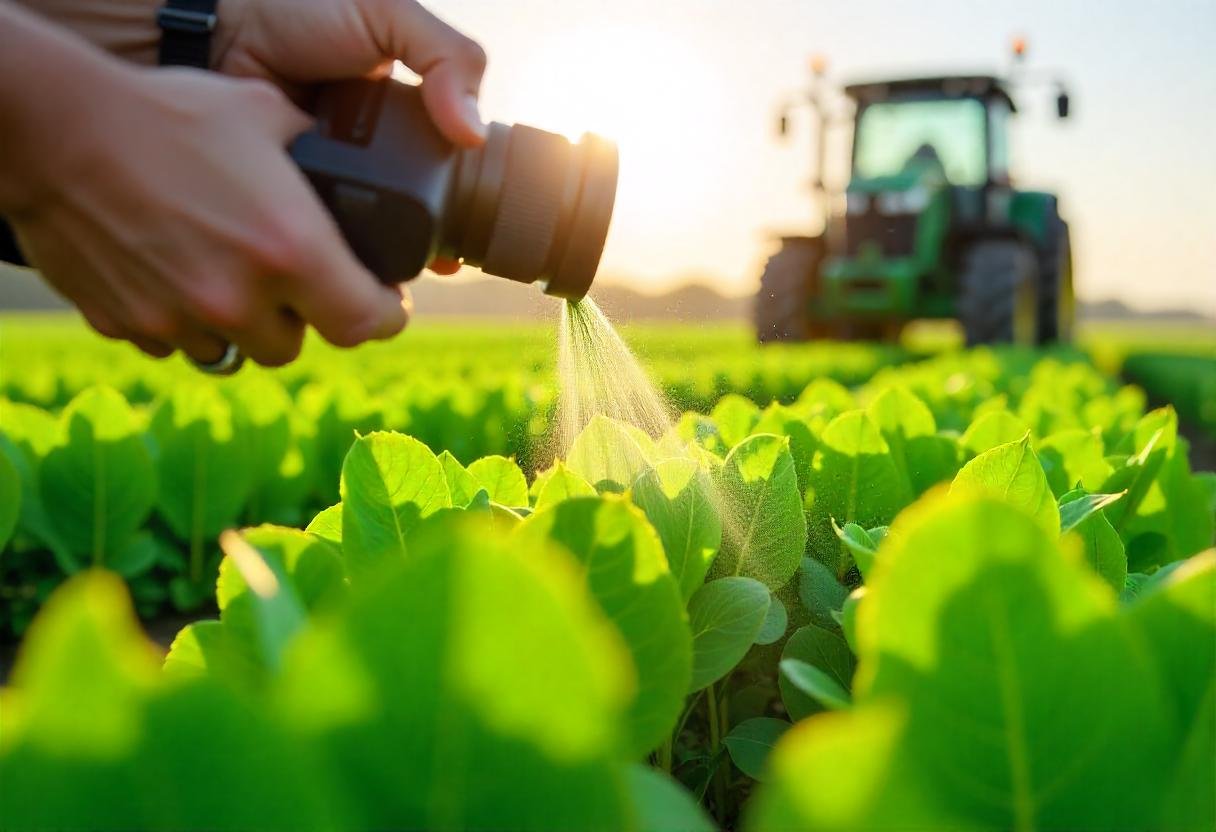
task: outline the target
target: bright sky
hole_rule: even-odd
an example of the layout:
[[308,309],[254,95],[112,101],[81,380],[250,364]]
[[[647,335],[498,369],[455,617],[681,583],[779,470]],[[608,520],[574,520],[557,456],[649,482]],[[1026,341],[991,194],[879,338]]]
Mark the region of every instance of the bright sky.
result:
[[797,233],[815,224],[807,190],[810,131],[796,120],[790,141],[779,142],[773,125],[780,100],[806,83],[809,55],[823,53],[836,80],[892,75],[1004,70],[1013,34],[1028,37],[1028,66],[1062,70],[1072,91],[1073,119],[1056,122],[1050,90],[1032,89],[1021,97],[1013,136],[1015,177],[1019,185],[1057,190],[1072,226],[1079,293],[1090,299],[1116,297],[1143,307],[1184,306],[1216,314],[1216,19],[1216,2],[1200,0],[1145,3],[1132,0],[1026,0],[1002,2],[819,0],[431,0],[430,8],[483,43],[491,58],[483,93],[483,113],[494,120],[523,122],[575,136],[589,128],[619,141],[622,163],[618,200],[601,276],[647,290],[660,290],[696,277],[732,294],[752,292],[773,232]]

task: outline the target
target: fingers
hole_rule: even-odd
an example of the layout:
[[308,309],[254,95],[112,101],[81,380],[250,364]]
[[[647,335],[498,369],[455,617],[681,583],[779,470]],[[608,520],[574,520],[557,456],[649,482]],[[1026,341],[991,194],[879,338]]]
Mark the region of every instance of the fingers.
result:
[[261,365],[269,367],[279,367],[290,363],[298,357],[301,350],[305,333],[305,324],[292,311],[284,309],[273,309],[258,317],[258,324],[240,333],[233,334],[232,339],[247,357]]
[[425,106],[436,125],[449,140],[461,146],[477,146],[485,140],[486,128],[478,112],[477,97],[486,64],[486,53],[477,43],[451,27],[411,0],[387,0],[389,49],[390,57],[399,58],[423,79],[421,90]]

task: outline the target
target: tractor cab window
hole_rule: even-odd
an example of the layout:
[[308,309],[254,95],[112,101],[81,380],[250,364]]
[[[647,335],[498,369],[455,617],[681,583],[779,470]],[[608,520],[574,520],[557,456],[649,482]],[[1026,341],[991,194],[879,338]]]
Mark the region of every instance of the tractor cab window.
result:
[[1007,101],[995,99],[989,103],[988,111],[989,151],[991,178],[993,182],[1008,185],[1010,180],[1009,120],[1011,111]]
[[977,99],[887,101],[867,105],[858,118],[854,152],[854,174],[864,178],[899,175],[915,165],[938,165],[951,186],[982,186],[987,180],[985,106]]

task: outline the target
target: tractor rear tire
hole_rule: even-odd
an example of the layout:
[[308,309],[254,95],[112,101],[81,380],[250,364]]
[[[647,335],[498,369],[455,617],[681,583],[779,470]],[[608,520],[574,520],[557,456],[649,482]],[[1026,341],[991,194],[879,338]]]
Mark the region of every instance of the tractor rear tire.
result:
[[758,340],[762,343],[778,341],[804,341],[816,335],[808,314],[815,278],[824,254],[823,237],[783,238],[781,248],[768,260],[761,277],[759,290],[754,300],[753,317]]
[[1032,345],[1037,338],[1038,316],[1037,293],[1038,269],[1034,253],[1018,240],[993,239],[976,242],[965,252],[960,283],[959,312],[968,346],[1008,343]]
[[1072,261],[1069,229],[1066,222],[1058,220],[1054,243],[1048,253],[1041,274],[1039,289],[1038,331],[1037,340],[1039,344],[1066,343],[1072,340],[1075,315],[1075,300],[1072,276]]

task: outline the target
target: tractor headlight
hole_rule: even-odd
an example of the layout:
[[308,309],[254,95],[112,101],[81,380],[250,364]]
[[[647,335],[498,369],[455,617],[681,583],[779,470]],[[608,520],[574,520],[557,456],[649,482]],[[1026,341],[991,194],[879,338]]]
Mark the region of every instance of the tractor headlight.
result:
[[885,215],[916,214],[927,208],[930,200],[930,194],[927,188],[917,186],[904,191],[883,192],[877,196],[877,205],[879,212]]

